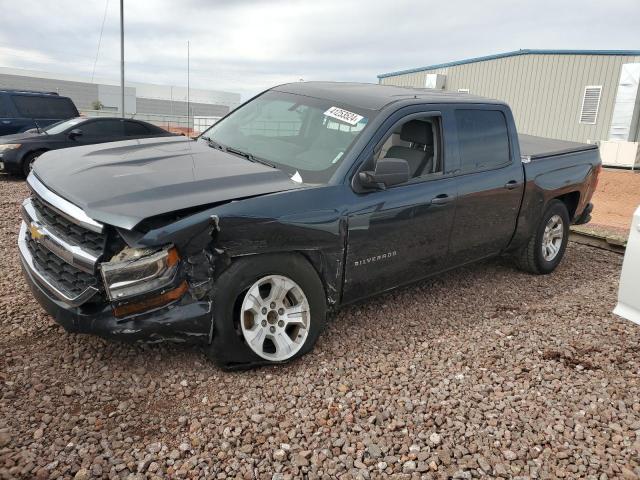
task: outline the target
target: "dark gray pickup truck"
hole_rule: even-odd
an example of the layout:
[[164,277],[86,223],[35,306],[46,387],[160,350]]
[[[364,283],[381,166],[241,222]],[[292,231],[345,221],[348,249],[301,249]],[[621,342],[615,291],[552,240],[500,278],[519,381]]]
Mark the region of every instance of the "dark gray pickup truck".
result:
[[518,136],[510,108],[502,102],[466,95],[378,85],[312,82],[283,85],[264,92],[233,111],[195,141],[174,137],[128,141],[49,152],[41,156],[27,180],[33,195],[24,202],[19,245],[26,278],[37,300],[66,330],[128,340],[201,342],[220,365],[238,367],[291,360],[310,350],[324,326],[327,314],[338,307],[481,259],[504,254],[513,256],[520,267],[535,274],[548,274],[557,267],[565,251],[570,224],[588,222],[601,164],[597,146]]

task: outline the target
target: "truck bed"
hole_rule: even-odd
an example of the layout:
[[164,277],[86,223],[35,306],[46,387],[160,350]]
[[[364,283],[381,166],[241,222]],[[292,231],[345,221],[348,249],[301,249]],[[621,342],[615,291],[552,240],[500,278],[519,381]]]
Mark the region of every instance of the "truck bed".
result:
[[570,153],[574,153],[599,148],[594,144],[587,144],[581,143],[522,134],[518,134],[521,153],[521,157],[527,157],[532,160],[535,159]]

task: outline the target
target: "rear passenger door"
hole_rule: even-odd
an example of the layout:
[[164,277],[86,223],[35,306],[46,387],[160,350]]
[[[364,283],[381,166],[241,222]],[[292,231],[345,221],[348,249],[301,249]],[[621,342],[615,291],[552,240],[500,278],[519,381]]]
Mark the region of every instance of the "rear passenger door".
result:
[[0,93],[0,136],[12,134],[18,131],[14,122],[14,115],[12,115],[9,102],[8,95]]
[[513,124],[510,109],[499,105],[463,105],[454,111],[460,169],[457,175],[458,198],[450,245],[450,253],[453,264],[461,264],[496,254],[507,247],[515,230],[524,187],[524,177],[522,165],[516,151],[516,133],[507,127]]

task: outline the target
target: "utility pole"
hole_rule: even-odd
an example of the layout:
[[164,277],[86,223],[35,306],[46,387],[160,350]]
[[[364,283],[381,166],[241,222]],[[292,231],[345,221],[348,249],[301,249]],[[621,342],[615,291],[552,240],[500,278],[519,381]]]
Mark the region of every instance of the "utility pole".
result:
[[187,45],[187,128],[190,133],[191,128],[190,117],[190,43],[188,40]]
[[123,1],[125,0],[120,0],[120,29],[121,51],[120,69],[121,75],[121,115],[124,119],[125,115],[125,92],[124,69],[124,24]]

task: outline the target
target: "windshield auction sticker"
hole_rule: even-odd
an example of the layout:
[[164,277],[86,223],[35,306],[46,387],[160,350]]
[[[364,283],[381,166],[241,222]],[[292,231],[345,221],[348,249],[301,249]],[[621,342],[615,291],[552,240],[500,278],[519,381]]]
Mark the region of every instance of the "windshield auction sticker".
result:
[[333,106],[323,113],[324,115],[344,122],[354,126],[360,122],[364,117],[355,113]]

